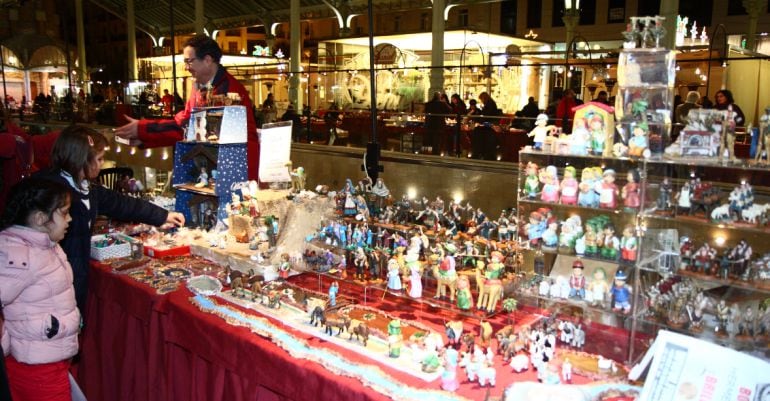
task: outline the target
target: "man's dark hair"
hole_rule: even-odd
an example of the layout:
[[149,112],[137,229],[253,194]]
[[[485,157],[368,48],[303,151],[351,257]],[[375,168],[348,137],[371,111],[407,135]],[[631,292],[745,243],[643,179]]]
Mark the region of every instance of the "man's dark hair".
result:
[[208,36],[202,34],[198,34],[186,40],[183,47],[190,47],[195,48],[196,58],[203,59],[207,55],[211,56],[212,60],[217,63],[219,63],[222,55],[222,51],[216,41]]

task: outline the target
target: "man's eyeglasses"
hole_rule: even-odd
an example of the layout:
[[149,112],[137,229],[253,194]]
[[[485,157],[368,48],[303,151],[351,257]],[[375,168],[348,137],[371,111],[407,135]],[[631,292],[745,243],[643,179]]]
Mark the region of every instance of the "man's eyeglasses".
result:
[[183,63],[188,66],[192,65],[193,62],[197,60],[198,59],[194,57],[192,58],[187,58],[183,59]]

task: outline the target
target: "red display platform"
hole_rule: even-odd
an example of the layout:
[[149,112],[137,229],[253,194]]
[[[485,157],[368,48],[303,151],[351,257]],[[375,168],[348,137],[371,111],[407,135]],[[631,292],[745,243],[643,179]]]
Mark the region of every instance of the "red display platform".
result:
[[[254,334],[246,328],[229,325],[220,317],[200,311],[188,299],[193,295],[185,288],[163,295],[123,274],[112,273],[107,267],[94,264],[91,271],[90,290],[78,370],[78,380],[89,400],[204,400],[209,401],[242,400],[384,400],[388,398],[354,379],[329,371],[319,364],[295,358],[266,338]],[[378,292],[366,304],[397,314],[403,319],[417,320],[441,327],[445,319],[452,318],[451,310],[433,308],[426,304],[414,308],[405,297],[385,296]],[[488,391],[495,397],[501,396],[505,387],[515,381],[535,381],[534,371],[516,375],[500,360],[496,360],[498,371],[497,386]],[[360,355],[324,340],[294,331],[312,346],[331,349],[351,359],[373,364]],[[426,383],[406,374],[384,366],[378,366],[397,380],[409,386],[438,389],[441,381]],[[471,399],[485,399],[488,389],[466,381],[464,372],[457,372],[462,382],[458,394]],[[319,285],[310,274],[291,279],[309,286]],[[529,321],[527,312],[518,311],[515,316],[516,321]],[[503,321],[508,320],[501,314],[494,321],[495,329]],[[477,323],[467,322],[467,329],[477,331]],[[576,377],[575,383],[585,383],[587,379]],[[246,313],[258,313],[240,308]],[[280,326],[280,321],[269,319]]]

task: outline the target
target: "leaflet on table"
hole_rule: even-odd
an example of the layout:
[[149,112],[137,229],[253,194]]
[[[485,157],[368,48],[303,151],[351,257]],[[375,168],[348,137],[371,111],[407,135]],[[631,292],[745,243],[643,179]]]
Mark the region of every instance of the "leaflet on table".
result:
[[650,368],[639,401],[662,401],[689,400],[708,401],[712,400],[729,401],[747,401],[770,400],[770,363],[743,353],[708,342],[684,335],[661,330],[641,362],[632,369],[628,378],[636,381],[649,364]]
[[288,121],[263,125],[260,134],[259,180],[266,183],[287,182],[291,182],[291,177],[289,173],[291,146],[292,122]]

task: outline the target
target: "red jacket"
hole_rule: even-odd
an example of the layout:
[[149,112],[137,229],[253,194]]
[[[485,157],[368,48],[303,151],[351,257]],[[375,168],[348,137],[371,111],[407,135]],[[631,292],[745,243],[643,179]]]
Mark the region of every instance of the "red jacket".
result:
[[561,127],[564,120],[568,120],[566,126],[563,127],[565,132],[571,132],[572,121],[574,118],[575,111],[573,109],[577,104],[574,98],[569,98],[565,97],[557,104],[556,115],[556,125]]
[[53,144],[58,136],[60,131],[55,131],[47,134],[31,136],[14,124],[8,124],[7,131],[0,133],[0,164],[2,171],[0,178],[0,211],[4,210],[6,198],[11,187],[20,181],[22,177],[28,176],[33,172],[47,168],[50,164],[50,156]]
[[[184,131],[194,108],[203,103],[198,89],[194,86],[191,94],[185,105],[185,109],[176,114],[173,120],[169,119],[161,120],[140,120],[138,127],[138,137],[142,142],[144,147],[172,146],[178,141],[183,139]],[[227,93],[238,93],[241,100],[241,105],[247,109],[247,143],[248,179],[253,180],[258,180],[259,153],[259,143],[253,111],[253,105],[248,92],[243,85],[230,74],[220,65],[212,83],[212,95],[227,95]]]

